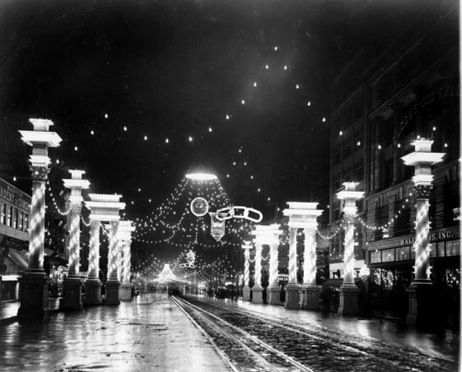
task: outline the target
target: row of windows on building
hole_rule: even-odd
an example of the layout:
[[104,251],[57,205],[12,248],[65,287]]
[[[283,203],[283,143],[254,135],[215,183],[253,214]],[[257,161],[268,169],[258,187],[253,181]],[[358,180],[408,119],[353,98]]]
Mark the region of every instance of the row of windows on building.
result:
[[29,214],[18,209],[13,206],[0,202],[0,224],[2,224],[15,229],[26,232],[28,230],[29,222]]
[[[369,252],[370,264],[376,263],[415,260],[415,252],[412,246],[405,246],[396,248],[386,249]],[[430,244],[431,251],[429,257],[434,258],[451,257],[460,255],[460,240],[453,240],[451,241],[443,241]]]

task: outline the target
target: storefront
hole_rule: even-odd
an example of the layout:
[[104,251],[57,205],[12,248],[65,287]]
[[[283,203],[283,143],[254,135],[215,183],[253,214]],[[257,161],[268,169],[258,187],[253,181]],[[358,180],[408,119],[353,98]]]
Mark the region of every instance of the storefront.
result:
[[[371,242],[368,247],[368,265],[370,272],[368,283],[367,305],[370,315],[402,319],[406,316],[408,309],[406,288],[411,284],[414,277],[415,252],[412,248],[416,237],[406,236]],[[435,300],[439,301],[443,315],[453,322],[459,322],[453,317],[458,317],[460,280],[460,232],[458,227],[454,227],[430,232],[430,243],[431,251],[430,255],[431,279],[435,288]]]

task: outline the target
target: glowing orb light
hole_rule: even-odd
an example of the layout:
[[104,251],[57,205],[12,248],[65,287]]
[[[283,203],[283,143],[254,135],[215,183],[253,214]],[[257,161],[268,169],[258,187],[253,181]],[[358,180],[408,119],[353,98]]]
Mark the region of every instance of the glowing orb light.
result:
[[203,216],[207,214],[209,209],[209,205],[207,201],[203,198],[201,197],[196,197],[198,198],[193,199],[190,205],[191,212],[196,216],[199,217]]

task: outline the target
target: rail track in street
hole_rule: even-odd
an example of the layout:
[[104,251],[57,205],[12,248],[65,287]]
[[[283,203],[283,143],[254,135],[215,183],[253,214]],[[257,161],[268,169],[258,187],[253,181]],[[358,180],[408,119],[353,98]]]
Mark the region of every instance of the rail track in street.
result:
[[320,327],[307,328],[286,322],[280,319],[209,301],[203,301],[193,297],[172,297],[172,299],[206,335],[232,370],[245,372],[250,371],[363,371],[371,372],[394,371],[432,371],[451,372],[457,370],[457,362],[430,357],[412,349],[405,349],[376,340],[360,338],[340,332],[329,331]]

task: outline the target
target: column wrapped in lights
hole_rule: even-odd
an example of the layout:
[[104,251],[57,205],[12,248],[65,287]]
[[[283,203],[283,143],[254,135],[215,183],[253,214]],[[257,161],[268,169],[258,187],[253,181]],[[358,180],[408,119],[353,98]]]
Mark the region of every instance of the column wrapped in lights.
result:
[[60,304],[60,309],[71,310],[82,310],[82,295],[81,293],[82,281],[79,275],[80,255],[80,215],[83,199],[81,193],[83,189],[88,189],[90,184],[88,180],[81,179],[85,171],[79,170],[69,170],[72,178],[63,180],[65,187],[70,189],[71,193],[69,198],[70,206],[69,215],[70,227],[68,245],[68,251],[69,255],[68,262],[68,277],[63,281],[64,291],[64,297]]
[[[89,194],[90,201],[86,202],[86,206],[91,210],[91,240],[89,256],[89,275],[85,285],[86,290],[85,303],[87,304],[96,305],[101,303],[101,283],[99,279],[99,260],[100,256],[99,251],[100,246],[99,235],[99,230],[100,222],[118,223],[120,217],[119,213],[121,209],[125,208],[125,203],[120,202],[121,195],[113,194],[93,194]],[[119,289],[120,283],[117,277],[117,253],[116,249],[117,241],[117,236],[112,235],[117,233],[117,227],[110,229],[108,263],[108,271],[106,287],[106,304],[111,305],[117,305],[120,303],[119,296]]]
[[118,282],[118,252],[119,240],[118,235],[119,221],[110,221],[108,224],[109,237],[108,258],[108,273],[107,275],[108,281]]
[[425,323],[431,320],[432,311],[426,308],[431,296],[431,286],[432,282],[430,278],[431,271],[430,264],[430,254],[429,233],[430,229],[429,214],[429,200],[432,187],[433,177],[431,167],[442,160],[446,153],[439,153],[431,152],[431,147],[434,141],[421,138],[411,143],[415,148],[414,152],[402,157],[402,159],[406,165],[415,167],[415,175],[413,176],[414,188],[414,194],[416,198],[416,238],[414,246],[415,252],[414,280],[411,286],[407,289],[409,302],[409,312],[406,319],[407,324]]
[[244,251],[244,275],[243,282],[244,280],[243,293],[243,300],[246,301],[250,301],[250,289],[249,285],[250,275],[250,251],[253,247],[250,241],[244,241],[242,248]]
[[428,238],[430,229],[430,224],[428,215],[430,194],[432,187],[433,176],[431,172],[432,165],[441,161],[446,153],[437,153],[431,152],[432,140],[420,139],[411,143],[416,147],[414,152],[402,157],[406,165],[415,167],[415,175],[413,176],[414,188],[414,194],[416,198],[416,228],[415,255],[415,277],[414,282],[427,283],[431,283],[429,275],[429,259],[430,247]]
[[47,177],[49,170],[50,159],[48,156],[48,147],[58,147],[61,139],[57,133],[49,131],[49,127],[53,125],[52,121],[44,119],[31,119],[29,120],[33,127],[33,131],[19,131],[22,137],[21,139],[28,145],[32,146],[32,153],[30,156],[30,168],[32,175],[32,199],[29,229],[29,243],[28,268],[19,281],[20,285],[20,306],[18,312],[18,316],[22,318],[43,318],[47,310],[48,302],[48,287],[46,274],[43,268],[44,256],[45,218],[45,190]]
[[[280,304],[280,289],[277,282],[278,276],[278,256],[279,236],[282,232],[277,224],[270,225],[256,225],[255,229],[253,233],[255,237],[255,245],[262,248],[264,244],[269,245],[270,249],[269,281],[268,292],[268,303],[273,304]],[[263,302],[262,293],[264,289],[261,288],[257,290],[257,298],[255,295],[256,291],[253,292],[253,302]],[[261,252],[260,257],[261,259]]]
[[306,203],[304,207],[304,219],[305,223],[304,232],[304,269],[302,289],[301,294],[301,307],[305,309],[315,310],[319,310],[319,295],[321,287],[316,284],[316,274],[317,270],[316,263],[316,241],[317,217],[321,215],[323,211],[317,209],[318,203],[314,202],[312,203]]
[[339,315],[356,315],[358,312],[358,308],[357,299],[359,290],[355,284],[354,279],[354,267],[355,263],[354,252],[354,226],[357,212],[356,201],[362,198],[365,192],[356,191],[357,182],[344,182],[344,189],[337,194],[337,198],[343,201],[343,210],[345,223],[344,262],[344,277],[343,282],[340,288],[340,305],[338,311]]
[[289,228],[289,239],[290,243],[289,252],[289,281],[285,289],[286,291],[286,300],[284,306],[289,309],[300,309],[300,287],[297,281],[297,233],[298,229],[306,227],[306,210],[310,207],[311,203],[301,202],[288,202],[289,208],[283,211],[284,215],[288,216],[289,220],[288,224]]
[[128,301],[132,299],[132,285],[130,281],[130,261],[131,259],[130,248],[132,237],[132,232],[136,229],[131,221],[120,221],[119,224],[118,234],[121,250],[122,261],[120,265],[122,269],[121,272],[121,279],[122,283],[119,289],[119,295],[120,299],[124,301]]

